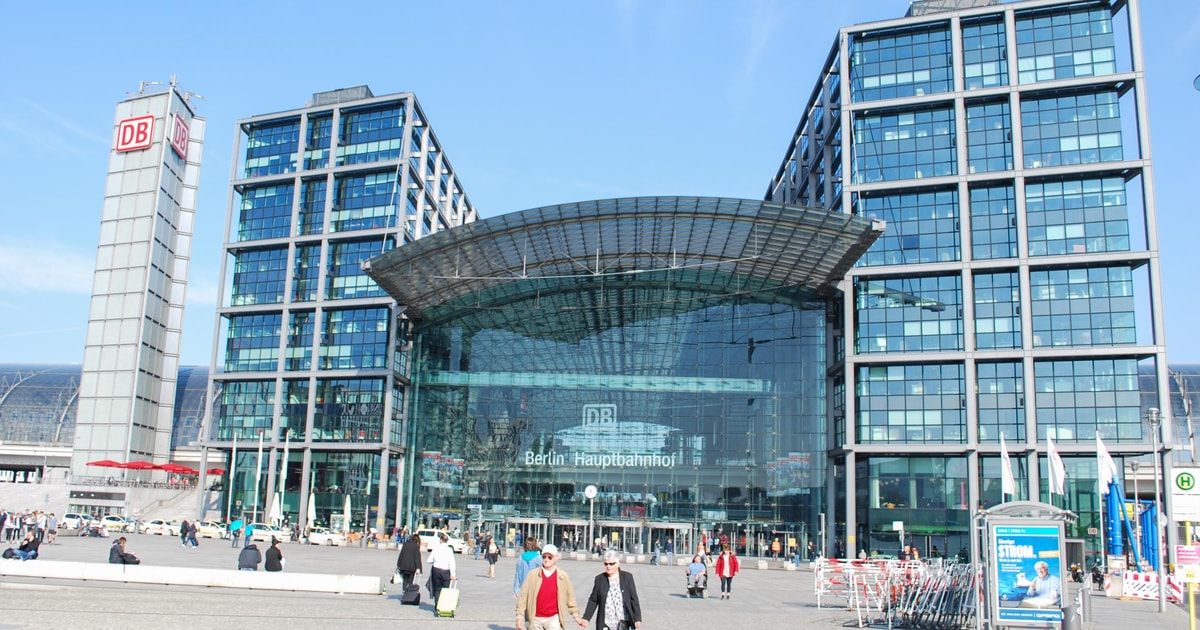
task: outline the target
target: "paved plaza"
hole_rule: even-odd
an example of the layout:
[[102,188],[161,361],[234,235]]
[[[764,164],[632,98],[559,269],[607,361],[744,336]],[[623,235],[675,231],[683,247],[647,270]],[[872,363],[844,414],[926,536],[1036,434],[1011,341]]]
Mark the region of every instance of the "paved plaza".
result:
[[[466,630],[503,630],[515,627],[514,600],[511,594],[514,558],[501,558],[494,579],[486,578],[487,563],[470,555],[458,556],[458,577],[463,599],[456,619],[436,619],[426,592],[420,608],[401,606],[396,591],[380,596],[361,596],[15,578],[0,578],[0,628],[44,628],[69,626],[84,628],[288,628],[429,628],[449,626]],[[710,628],[762,630],[789,627],[858,627],[854,611],[816,608],[812,571],[744,568],[734,582],[732,600],[686,598],[683,568],[626,564],[636,580],[644,612],[644,628]],[[377,549],[317,547],[286,543],[282,545],[289,572],[391,576],[397,552]],[[184,549],[176,538],[128,533],[128,549],[138,554],[147,565],[235,569],[237,551],[227,541],[202,539],[198,549]],[[1085,628],[1187,629],[1187,612],[1174,605],[1160,615],[1154,602],[1114,600],[1100,596],[1092,598],[1096,620]],[[43,559],[106,562],[111,539],[67,537],[43,548]],[[601,563],[565,560],[559,565],[570,574],[582,605]]]

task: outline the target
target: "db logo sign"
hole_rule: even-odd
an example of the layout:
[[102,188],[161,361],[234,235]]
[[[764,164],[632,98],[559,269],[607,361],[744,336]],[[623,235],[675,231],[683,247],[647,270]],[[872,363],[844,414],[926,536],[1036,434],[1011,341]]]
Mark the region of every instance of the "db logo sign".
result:
[[174,123],[171,134],[170,140],[171,146],[175,153],[182,159],[186,160],[189,136],[189,127],[182,117],[177,114],[174,117]]
[[116,146],[115,151],[124,152],[149,148],[153,141],[153,135],[154,115],[147,115],[123,120],[118,123]]

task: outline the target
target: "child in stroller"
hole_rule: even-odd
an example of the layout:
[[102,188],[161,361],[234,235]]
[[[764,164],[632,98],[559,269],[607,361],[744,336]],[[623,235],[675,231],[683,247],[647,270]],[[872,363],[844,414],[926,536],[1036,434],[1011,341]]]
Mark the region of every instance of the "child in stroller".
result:
[[686,567],[685,572],[687,576],[687,591],[689,597],[704,598],[708,575],[707,570],[707,566],[700,556],[695,556],[690,564]]

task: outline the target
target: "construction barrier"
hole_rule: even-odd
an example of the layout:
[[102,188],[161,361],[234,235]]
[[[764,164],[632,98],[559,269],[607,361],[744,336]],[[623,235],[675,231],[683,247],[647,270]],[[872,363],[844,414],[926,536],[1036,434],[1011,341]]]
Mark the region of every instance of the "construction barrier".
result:
[[[1122,588],[1120,596],[1125,597],[1148,600],[1159,600],[1159,576],[1155,573],[1142,573],[1130,571],[1124,571],[1121,576]],[[1167,576],[1166,595],[1168,601],[1177,603],[1182,602],[1183,592],[1182,583],[1173,576]]]

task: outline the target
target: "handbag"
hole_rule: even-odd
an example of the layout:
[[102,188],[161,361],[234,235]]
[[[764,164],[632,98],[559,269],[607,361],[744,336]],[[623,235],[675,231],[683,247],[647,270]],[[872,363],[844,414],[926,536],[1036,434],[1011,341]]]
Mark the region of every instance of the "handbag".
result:
[[400,584],[403,582],[403,578],[400,572],[397,570],[391,578],[391,584]]

